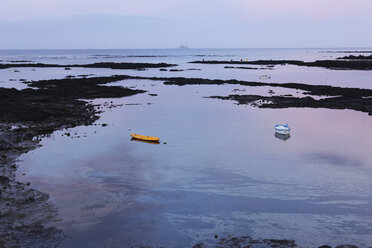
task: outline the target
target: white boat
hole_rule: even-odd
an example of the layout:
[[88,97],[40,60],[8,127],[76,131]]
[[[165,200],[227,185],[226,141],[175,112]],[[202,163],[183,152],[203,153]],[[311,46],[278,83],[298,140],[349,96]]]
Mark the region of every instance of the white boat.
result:
[[288,124],[284,125],[275,125],[275,132],[279,134],[289,134],[291,129],[289,128]]
[[263,75],[258,78],[260,79],[271,79],[271,76],[269,75]]

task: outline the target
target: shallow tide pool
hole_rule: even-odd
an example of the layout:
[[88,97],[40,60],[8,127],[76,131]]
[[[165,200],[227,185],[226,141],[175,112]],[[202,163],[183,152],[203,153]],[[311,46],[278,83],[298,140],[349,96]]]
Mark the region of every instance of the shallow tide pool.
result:
[[[245,90],[244,94],[254,93],[267,94],[268,88],[257,88],[232,85],[184,86],[165,86],[160,81],[138,80],[126,80],[117,84],[148,90],[148,93],[117,99],[96,99],[92,103],[106,105],[105,110],[95,125],[58,131],[41,141],[42,147],[22,156],[19,164],[19,181],[30,182],[32,187],[49,194],[57,207],[60,219],[56,226],[70,237],[61,243],[61,247],[130,247],[136,245],[175,247],[189,247],[199,242],[212,242],[215,235],[247,235],[258,238],[294,239],[302,247],[328,244],[333,245],[350,243],[365,247],[372,244],[372,119],[367,114],[348,110],[304,109],[297,108],[273,110],[235,104],[231,101],[203,98],[208,96],[233,94],[235,88]],[[288,123],[292,129],[291,137],[285,141],[274,136],[274,124]],[[161,137],[161,143],[157,145],[131,140],[129,132]],[[112,104],[119,106],[108,108]]]

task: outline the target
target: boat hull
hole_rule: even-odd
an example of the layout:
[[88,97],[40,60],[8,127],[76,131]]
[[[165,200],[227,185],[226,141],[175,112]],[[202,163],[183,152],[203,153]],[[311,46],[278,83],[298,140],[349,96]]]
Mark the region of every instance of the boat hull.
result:
[[132,138],[145,141],[154,142],[158,142],[161,140],[158,137],[148,136],[141,135],[132,133],[130,134],[132,137]]
[[286,135],[290,133],[290,127],[289,129],[288,125],[275,125],[275,132],[279,134]]
[[275,130],[276,133],[279,134],[285,135],[290,134],[290,131],[286,130]]

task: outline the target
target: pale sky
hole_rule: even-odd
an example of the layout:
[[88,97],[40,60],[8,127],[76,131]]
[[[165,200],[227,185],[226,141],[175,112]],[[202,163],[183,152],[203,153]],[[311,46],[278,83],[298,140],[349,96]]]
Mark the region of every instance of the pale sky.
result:
[[102,1],[96,0],[0,0],[0,49],[27,48],[33,49],[44,48],[175,48],[182,44],[195,48],[257,48],[312,47],[372,47],[372,0],[106,0]]

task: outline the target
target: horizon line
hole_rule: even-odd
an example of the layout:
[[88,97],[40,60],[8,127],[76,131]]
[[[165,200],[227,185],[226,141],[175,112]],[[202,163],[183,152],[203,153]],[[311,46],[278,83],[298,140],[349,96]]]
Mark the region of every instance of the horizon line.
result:
[[372,47],[361,47],[363,46],[357,47],[359,46],[351,47],[352,46],[345,47],[341,47],[335,46],[337,47],[248,47],[232,48],[225,47],[203,48],[194,47],[182,48],[0,48],[0,51],[19,50],[191,50],[212,49],[372,49]]

